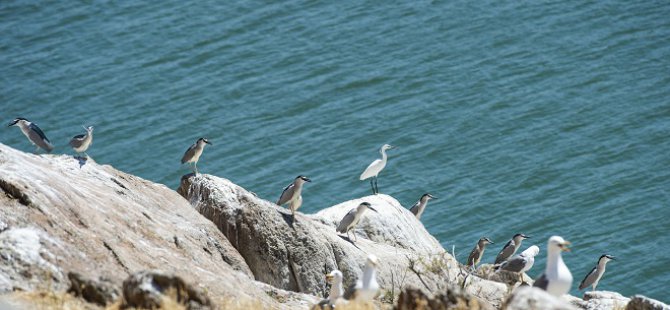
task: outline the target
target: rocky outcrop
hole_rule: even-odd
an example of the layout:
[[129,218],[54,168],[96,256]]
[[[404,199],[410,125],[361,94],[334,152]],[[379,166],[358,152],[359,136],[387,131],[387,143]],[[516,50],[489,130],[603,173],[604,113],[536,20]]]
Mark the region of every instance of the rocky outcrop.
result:
[[626,310],[670,310],[670,306],[661,302],[657,300],[653,299],[640,295],[636,295],[631,298],[629,303],[627,305]]
[[270,296],[253,280],[253,275],[244,260],[216,226],[196,212],[185,199],[171,189],[116,170],[109,166],[99,165],[91,159],[81,167],[79,161],[67,155],[35,155],[22,152],[0,144],[0,217],[3,229],[0,233],[0,292],[43,290],[64,291],[70,287],[70,281],[66,275],[73,270],[89,278],[107,278],[120,289],[122,280],[134,272],[149,269],[158,269],[182,276],[188,283],[195,283],[213,296],[241,299],[258,300],[261,305],[290,308],[312,302],[315,298],[303,295],[294,296],[299,300],[285,300],[281,304]]
[[181,278],[175,275],[166,274],[159,271],[151,270],[134,273],[123,282],[123,301],[122,308],[127,308],[131,307],[149,309],[154,309],[164,307],[167,299],[174,304],[180,305],[190,310],[199,309],[212,309],[212,303],[208,297],[201,291],[188,284]]
[[104,278],[95,280],[87,278],[79,273],[73,272],[68,272],[68,278],[70,281],[70,287],[67,292],[77,297],[80,297],[89,302],[104,306],[111,304],[119,298],[119,292],[114,283]]
[[460,310],[475,310],[494,309],[485,303],[482,304],[478,299],[462,291],[461,289],[453,287],[448,288],[445,293],[440,293],[430,296],[420,289],[409,287],[402,291],[398,299],[395,310],[426,310],[430,309],[437,310],[445,310],[449,309]]
[[555,297],[538,288],[526,286],[522,286],[517,288],[507,299],[501,309],[510,310],[578,310],[578,308],[563,300]]

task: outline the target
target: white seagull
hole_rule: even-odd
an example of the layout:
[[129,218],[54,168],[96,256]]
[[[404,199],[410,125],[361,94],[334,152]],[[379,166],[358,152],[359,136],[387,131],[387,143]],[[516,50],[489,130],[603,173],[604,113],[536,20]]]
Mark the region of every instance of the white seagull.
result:
[[570,271],[563,261],[561,254],[562,251],[571,251],[568,247],[571,243],[558,236],[553,236],[548,240],[547,255],[548,255],[546,268],[544,273],[536,280],[533,286],[540,288],[546,291],[550,294],[556,297],[560,297],[569,292],[573,279],[573,277]]
[[379,173],[383,170],[387,162],[387,157],[386,150],[392,149],[397,147],[387,144],[385,144],[381,147],[380,152],[383,158],[374,160],[364,171],[360,176],[360,180],[364,180],[370,178],[372,178],[370,182],[372,189],[373,194],[379,193],[377,182],[377,177]]
[[372,301],[377,295],[379,291],[380,287],[376,279],[376,268],[379,264],[378,259],[375,255],[369,254],[367,258],[365,267],[362,278],[358,279],[355,286],[355,299],[361,301]]

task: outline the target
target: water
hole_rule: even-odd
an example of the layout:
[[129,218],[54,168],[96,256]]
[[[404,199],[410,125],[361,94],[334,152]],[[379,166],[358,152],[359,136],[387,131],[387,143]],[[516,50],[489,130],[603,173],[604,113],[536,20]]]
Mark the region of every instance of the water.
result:
[[[564,256],[575,277],[575,287],[604,251],[620,257],[610,265],[599,287],[629,295],[640,293],[668,302],[667,288],[670,283],[669,212],[670,155],[670,2],[580,2],[419,1],[407,3],[285,1],[281,3],[200,1],[196,4],[170,0],[158,2],[63,1],[47,4],[25,1],[0,1],[0,119],[7,122],[19,115],[37,122],[56,145],[55,153],[70,153],[67,142],[71,136],[84,132],[80,125],[96,125],[95,140],[89,153],[97,161],[175,188],[181,175],[189,171],[178,162],[186,148],[202,135],[215,144],[207,148],[199,166],[200,171],[226,177],[273,202],[296,175],[305,173],[315,181],[306,186],[303,211],[308,213],[369,193],[369,184],[358,180],[358,176],[385,142],[398,145],[379,181],[380,189],[409,206],[426,190],[442,198],[430,203],[422,222],[450,250],[453,244],[461,262],[482,234],[498,242],[487,251],[484,261],[492,261],[503,243],[518,231],[534,236],[543,253],[531,276],[543,271],[547,237],[558,233],[574,243],[573,252]],[[17,128],[0,129],[0,142],[28,151],[33,151]]]

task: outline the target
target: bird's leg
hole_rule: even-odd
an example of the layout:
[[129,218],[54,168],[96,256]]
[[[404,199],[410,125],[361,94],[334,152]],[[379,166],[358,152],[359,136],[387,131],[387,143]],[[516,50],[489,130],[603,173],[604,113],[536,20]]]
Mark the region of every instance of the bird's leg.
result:
[[197,162],[194,162],[194,170],[196,176],[198,173],[197,166]]
[[378,194],[379,193],[378,184],[378,180],[377,176],[374,177],[375,183],[375,187],[376,193],[374,194]]
[[89,158],[89,156],[85,151],[84,154],[86,157],[87,158]]
[[370,179],[370,184],[372,189],[372,193],[375,194],[375,190],[373,182],[373,178]]

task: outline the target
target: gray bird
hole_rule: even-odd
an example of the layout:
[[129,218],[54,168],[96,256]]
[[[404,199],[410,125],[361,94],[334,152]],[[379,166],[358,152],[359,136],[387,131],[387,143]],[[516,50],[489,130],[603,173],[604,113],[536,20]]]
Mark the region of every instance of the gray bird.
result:
[[487,244],[494,244],[494,242],[489,239],[485,237],[481,237],[483,238],[480,238],[477,244],[473,249],[469,255],[467,262],[467,266],[468,266],[474,269],[476,266],[480,261],[484,253]]
[[41,148],[47,152],[51,152],[54,147],[41,129],[35,124],[24,118],[19,117],[13,120],[7,127],[18,126],[31,143],[36,146],[36,152]]
[[421,197],[410,209],[410,210],[416,217],[419,220],[426,207],[429,200],[432,199],[438,199],[438,198],[428,193],[424,193]]
[[295,217],[295,213],[302,204],[302,198],[301,193],[304,182],[311,182],[311,180],[303,175],[298,175],[292,183],[285,187],[278,201],[277,200],[277,205],[281,206],[290,201],[289,207],[291,211],[293,220]]
[[197,168],[197,163],[204,150],[205,144],[213,145],[208,139],[204,138],[199,138],[194,144],[189,147],[183,156],[181,160],[181,164],[188,163],[194,163],[194,173],[196,174],[198,173]]
[[528,239],[531,237],[518,233],[520,234],[515,234],[511,240],[507,242],[497,256],[494,264],[499,264],[505,261],[509,258],[513,256],[521,245],[521,244],[524,239]]
[[589,286],[592,286],[592,290],[595,291],[598,284],[604,273],[606,269],[606,264],[611,260],[615,260],[615,257],[608,254],[604,254],[600,256],[597,264],[585,277],[582,281],[579,286],[579,290],[583,290]]
[[84,127],[87,133],[74,136],[70,141],[69,144],[73,149],[73,150],[79,154],[84,153],[88,159],[89,156],[86,151],[92,143],[93,139],[93,126]]
[[[336,230],[337,232],[342,233],[346,233],[348,238],[351,240],[349,235],[349,231],[355,228],[355,227],[359,222],[362,216],[366,209],[369,209],[377,213],[377,210],[371,207],[370,203],[366,202],[362,202],[360,205],[355,208],[352,208],[343,218],[340,222]],[[354,232],[354,239],[356,239],[356,235]]]
[[523,273],[531,269],[534,264],[534,258],[540,251],[538,246],[534,245],[519,254],[512,257],[501,264],[495,267],[496,271],[503,270],[518,273],[519,275],[519,282],[523,282]]

